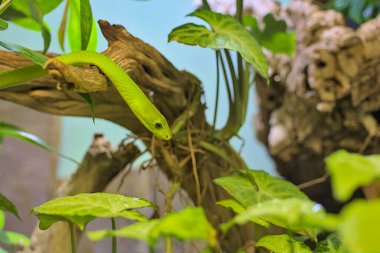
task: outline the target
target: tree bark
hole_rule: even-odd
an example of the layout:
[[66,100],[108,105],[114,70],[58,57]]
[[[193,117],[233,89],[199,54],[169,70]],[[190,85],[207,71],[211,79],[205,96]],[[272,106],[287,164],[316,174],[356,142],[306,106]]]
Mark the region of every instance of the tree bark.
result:
[[339,149],[368,154],[380,153],[379,140],[380,104],[380,17],[361,25],[357,30],[348,27],[342,14],[332,10],[322,10],[310,1],[295,0],[278,12],[278,17],[284,19],[290,27],[297,31],[297,52],[291,57],[280,55],[269,55],[271,84],[268,88],[259,78],[256,86],[259,103],[259,113],[255,116],[256,133],[261,142],[265,144],[277,167],[280,174],[303,189],[312,199],[324,205],[328,211],[338,212],[342,205],[334,200],[331,193],[331,186],[325,170],[324,160],[326,156]]
[[[99,21],[100,27],[109,44],[109,48],[103,53],[121,66],[135,81],[165,116],[176,133],[170,142],[164,142],[151,137],[147,131],[134,116],[111,84],[97,68],[89,66],[79,68],[65,65],[53,61],[48,67],[51,76],[0,91],[0,98],[52,114],[63,115],[84,116],[91,117],[89,107],[86,103],[75,91],[90,92],[94,99],[96,117],[109,120],[129,129],[136,135],[143,140],[157,162],[158,166],[171,181],[173,192],[179,186],[187,193],[194,203],[203,207],[211,223],[216,227],[234,216],[230,211],[216,205],[216,201],[229,198],[228,194],[211,181],[216,178],[228,175],[232,169],[232,165],[202,145],[202,141],[206,140],[226,155],[240,167],[244,169],[244,163],[227,142],[223,142],[216,140],[207,140],[211,128],[205,120],[204,111],[205,107],[200,101],[202,91],[200,81],[194,76],[187,72],[178,70],[158,52],[154,48],[129,34],[121,25],[111,25],[105,21]],[[220,235],[220,247],[227,252],[236,252],[238,248],[253,244],[252,229],[248,226],[236,226],[224,236]],[[26,60],[12,53],[1,51],[0,56],[0,70],[14,69],[31,64]],[[167,212],[170,208],[171,194],[167,194]],[[60,85],[56,85],[58,79]]]

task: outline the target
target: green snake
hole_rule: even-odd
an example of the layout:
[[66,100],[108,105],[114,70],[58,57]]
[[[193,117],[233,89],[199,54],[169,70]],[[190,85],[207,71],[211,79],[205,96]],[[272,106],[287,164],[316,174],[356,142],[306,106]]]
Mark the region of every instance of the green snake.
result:
[[[123,99],[140,122],[151,132],[158,138],[164,140],[169,140],[173,137],[171,131],[166,119],[147,97],[138,86],[123,69],[107,57],[99,53],[87,51],[79,51],[54,57],[65,64],[74,64],[78,65],[83,64],[91,64],[97,66],[111,81]],[[48,72],[44,69],[37,65],[32,65],[27,67],[10,71],[0,72],[0,89],[13,86],[48,75]]]

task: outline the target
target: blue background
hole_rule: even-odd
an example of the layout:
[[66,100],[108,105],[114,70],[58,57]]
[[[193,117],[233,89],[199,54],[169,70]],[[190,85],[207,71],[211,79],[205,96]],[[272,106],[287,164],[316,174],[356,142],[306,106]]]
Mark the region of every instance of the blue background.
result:
[[[160,52],[179,69],[184,69],[196,75],[203,82],[205,93],[205,100],[208,106],[206,113],[208,121],[212,121],[215,96],[216,78],[215,55],[213,50],[167,42],[167,36],[172,29],[186,22],[194,22],[201,23],[198,19],[184,17],[195,9],[191,0],[165,0],[137,1],[115,0],[110,1],[94,0],[91,3],[95,20],[104,19],[113,24],[122,24],[129,32],[155,47]],[[107,138],[115,145],[126,136],[126,130],[119,126],[107,121],[96,119],[96,124],[92,124],[92,119],[75,117],[62,117],[61,139],[60,148],[63,153],[79,161],[81,160],[91,141],[95,132],[103,132]],[[246,122],[238,134],[246,140],[241,153],[249,167],[253,169],[261,169],[273,173],[274,166],[265,149],[255,138],[253,124],[253,116],[255,112],[255,104],[254,91],[251,89]],[[41,51],[43,43],[40,33],[26,30],[11,24],[7,30],[0,33],[0,39],[12,42]],[[50,26],[53,38],[50,51],[60,52],[57,39],[57,32],[64,7],[62,3],[56,10],[46,16],[45,20]],[[227,100],[224,88],[221,93],[217,126],[223,126],[227,118],[228,113]],[[76,165],[61,158],[58,165],[58,174],[62,177],[68,176],[75,169]],[[107,48],[107,43],[99,30],[98,37],[98,52],[102,51]],[[238,151],[242,145],[242,140],[234,138],[231,143]]]

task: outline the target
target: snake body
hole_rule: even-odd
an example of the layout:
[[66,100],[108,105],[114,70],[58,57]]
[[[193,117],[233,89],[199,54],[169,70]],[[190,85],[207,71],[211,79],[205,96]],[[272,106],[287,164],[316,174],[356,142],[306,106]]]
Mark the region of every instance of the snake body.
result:
[[[95,52],[85,51],[79,51],[54,57],[65,64],[73,64],[77,65],[86,64],[91,64],[97,66],[111,81],[123,99],[140,122],[159,139],[166,140],[170,140],[172,136],[170,128],[165,118],[146,96],[138,86],[121,67],[104,55]],[[0,89],[12,86],[48,75],[48,72],[37,65],[33,65],[27,67],[10,71],[0,72]]]

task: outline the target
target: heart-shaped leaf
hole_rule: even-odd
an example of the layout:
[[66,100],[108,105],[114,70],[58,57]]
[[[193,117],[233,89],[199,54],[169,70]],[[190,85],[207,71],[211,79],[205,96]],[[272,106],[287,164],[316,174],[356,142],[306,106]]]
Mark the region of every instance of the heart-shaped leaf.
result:
[[51,200],[33,209],[33,213],[41,220],[39,225],[41,229],[47,229],[53,224],[58,221],[68,221],[78,225],[82,230],[85,224],[98,217],[107,218],[120,217],[128,219],[142,221],[146,220],[145,216],[138,212],[132,209],[147,207],[154,207],[153,204],[146,200],[133,197],[124,196],[119,194],[99,193],[83,193],[76,195],[63,197]]
[[348,200],[356,189],[361,186],[364,186],[370,183],[375,179],[380,177],[380,155],[375,155],[365,156],[353,153],[349,153],[344,150],[339,150],[328,156],[325,160],[327,167],[332,179],[332,184],[334,195],[337,200],[344,201]]
[[296,240],[290,236],[286,234],[281,234],[283,235],[270,235],[262,237],[256,244],[255,246],[258,247],[262,247],[267,249],[271,252],[276,253],[312,253],[312,251],[305,243]]
[[274,177],[263,171],[259,171],[249,170],[230,176],[215,179],[214,182],[222,187],[246,208],[254,204],[260,203],[267,200],[274,199],[299,198],[299,199],[308,200],[308,197],[303,193],[294,185],[287,181]]
[[237,215],[237,216],[227,223],[222,225],[222,229],[225,230],[229,229],[234,224],[244,224],[255,218],[259,218],[273,224],[302,234],[306,234],[314,239],[320,230],[321,229],[335,229],[337,225],[336,217],[326,214],[321,205],[318,204],[311,201],[295,198],[289,198],[287,199],[275,199],[262,202],[247,208],[247,210]]
[[340,236],[342,243],[343,249],[351,253],[362,252],[379,252],[380,224],[380,200],[378,199],[373,201],[356,200],[345,207],[340,214],[341,220],[338,229],[338,233]]
[[211,26],[211,30],[203,26],[190,23],[180,26],[172,30],[169,35],[168,40],[190,45],[197,45],[203,47],[214,49],[228,49],[238,51],[241,55],[248,63],[252,64],[255,68],[264,78],[268,79],[268,63],[267,59],[258,43],[248,30],[235,19],[230,16],[217,13],[203,9],[199,9],[187,16],[197,17],[204,20]]

